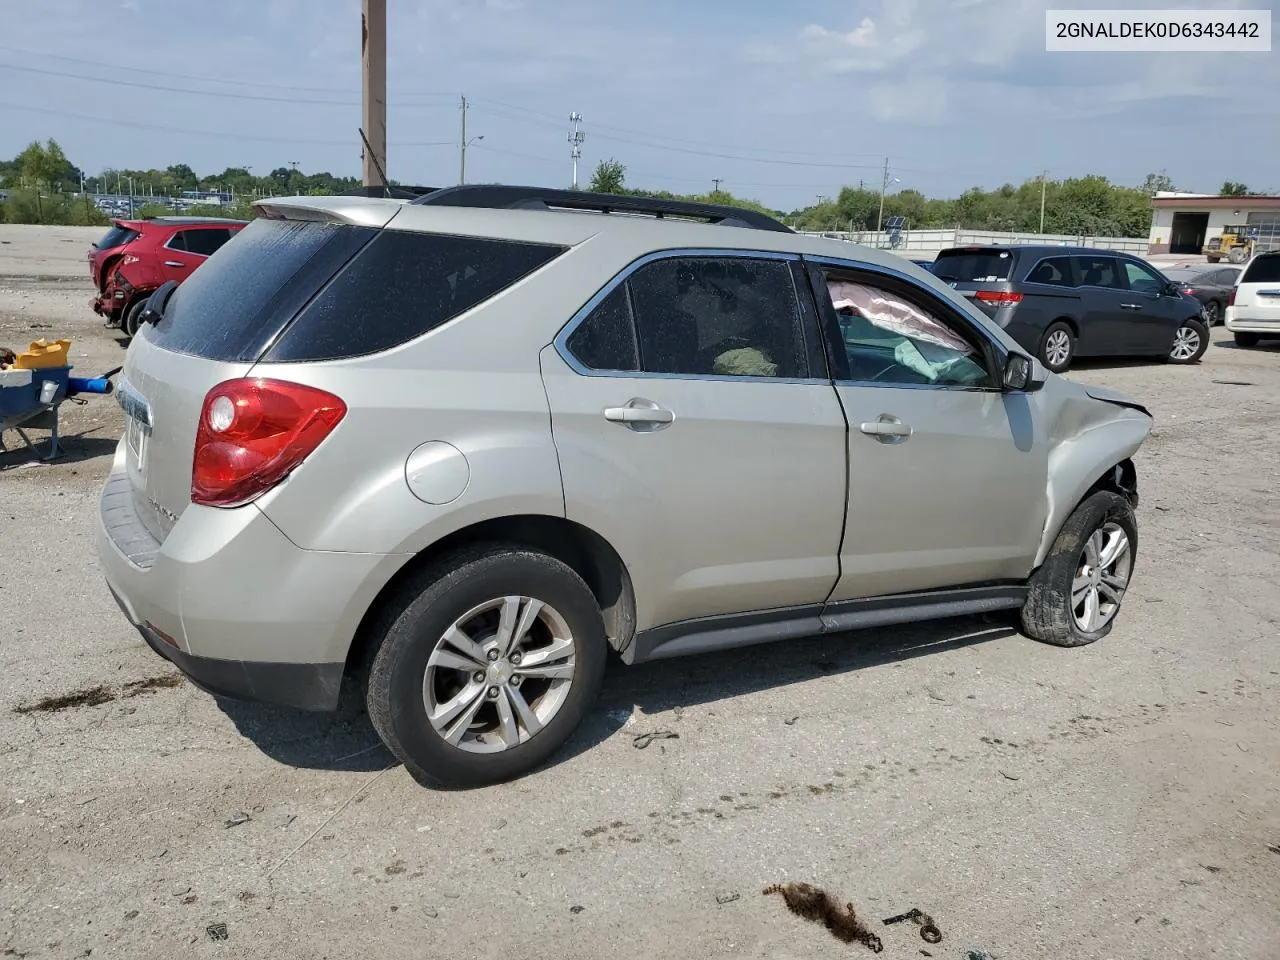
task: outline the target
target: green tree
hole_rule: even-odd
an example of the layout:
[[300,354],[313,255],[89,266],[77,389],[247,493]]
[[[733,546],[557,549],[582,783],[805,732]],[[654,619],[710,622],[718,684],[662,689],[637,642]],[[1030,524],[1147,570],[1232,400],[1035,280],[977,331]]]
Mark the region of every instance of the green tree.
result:
[[620,194],[625,191],[625,167],[621,162],[611,159],[601,161],[597,166],[590,182],[589,189],[593,192]]
[[1243,183],[1231,181],[1225,181],[1220,190],[1219,196],[1245,196],[1249,195],[1248,187]]
[[1158,192],[1168,192],[1177,190],[1172,180],[1165,171],[1158,173],[1149,173],[1145,179],[1142,190],[1147,196],[1153,196]]

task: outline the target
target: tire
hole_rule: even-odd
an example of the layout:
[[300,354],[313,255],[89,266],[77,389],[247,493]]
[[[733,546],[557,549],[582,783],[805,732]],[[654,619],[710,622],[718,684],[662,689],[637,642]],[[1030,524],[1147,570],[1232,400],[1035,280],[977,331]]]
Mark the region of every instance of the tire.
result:
[[1255,347],[1259,342],[1259,334],[1248,332],[1236,332],[1233,334],[1235,344],[1240,347]]
[[1049,370],[1055,373],[1062,373],[1070,367],[1074,354],[1075,338],[1069,325],[1061,321],[1055,321],[1046,329],[1039,348],[1039,358]]
[[128,338],[132,339],[137,333],[140,323],[140,316],[148,300],[148,296],[142,296],[127,307],[120,324],[120,328]]
[[1244,262],[1247,258],[1247,254],[1244,248],[1240,247],[1235,247],[1230,250],[1227,257],[1228,261],[1233,264],[1239,264]]
[[1166,359],[1169,363],[1180,364],[1191,364],[1199,361],[1209,346],[1209,331],[1203,321],[1195,318],[1188,318],[1181,323],[1176,331],[1174,340]]
[[1216,263],[1220,262],[1221,258],[1220,256],[1207,256],[1206,258],[1209,263]]
[[[1133,508],[1126,498],[1110,491],[1098,491],[1086,498],[1067,519],[1044,563],[1031,578],[1028,596],[1021,613],[1022,630],[1032,638],[1055,646],[1074,647],[1095,642],[1108,634],[1115,622],[1131,579],[1137,554],[1138,538]],[[1128,546],[1115,557],[1110,569],[1115,576],[1106,582],[1087,569],[1091,548],[1097,548],[1099,533],[1104,549],[1117,531],[1123,533]],[[1090,582],[1081,594],[1087,602],[1087,592],[1092,589],[1100,619],[1092,621],[1080,616],[1089,612],[1084,600],[1078,605],[1073,603],[1073,585],[1086,577]],[[1107,583],[1114,593],[1121,578],[1114,609],[1103,610],[1103,602],[1110,603],[1098,589],[1098,583]]]
[[[509,780],[535,769],[569,738],[596,698],[602,682],[608,648],[599,605],[584,581],[563,562],[519,546],[490,544],[454,553],[411,580],[387,609],[376,628],[381,638],[369,668],[366,695],[369,717],[382,740],[420,782],[447,787],[475,787]],[[522,673],[539,667],[525,662],[523,657],[477,660],[499,641],[496,632],[505,613],[514,627],[530,610],[526,601],[505,612],[506,601],[531,599],[543,604],[515,652],[530,658],[567,634],[572,643],[566,664],[564,652],[550,658],[551,665],[572,670],[570,678],[546,679]],[[446,643],[446,635],[456,627],[464,634],[461,641]],[[531,734],[524,717],[531,717],[540,727]],[[434,724],[428,712],[428,701],[440,715]],[[449,705],[467,704],[451,718]],[[468,716],[475,719],[463,729],[458,726]],[[469,655],[464,640],[469,636],[472,642]]]
[[1206,326],[1211,328],[1216,325],[1222,323],[1222,305],[1218,301],[1210,300],[1204,306],[1206,317]]

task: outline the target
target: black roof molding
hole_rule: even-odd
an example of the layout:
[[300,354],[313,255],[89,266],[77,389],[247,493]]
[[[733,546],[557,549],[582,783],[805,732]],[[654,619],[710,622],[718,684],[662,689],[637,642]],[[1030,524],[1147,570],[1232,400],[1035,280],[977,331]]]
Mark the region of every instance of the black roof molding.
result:
[[509,185],[486,185],[479,184],[448,187],[425,194],[411,201],[414,205],[428,205],[508,209],[553,210],[560,209],[593,211],[603,213],[647,214],[658,218],[671,217],[701,220],[712,224],[791,233],[791,229],[780,221],[759,212],[721,205],[629,195],[621,195]]

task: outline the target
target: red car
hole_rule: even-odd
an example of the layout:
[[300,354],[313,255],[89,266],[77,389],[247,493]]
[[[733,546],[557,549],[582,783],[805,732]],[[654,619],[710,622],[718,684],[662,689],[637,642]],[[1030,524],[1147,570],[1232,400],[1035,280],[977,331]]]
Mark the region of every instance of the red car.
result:
[[246,221],[216,218],[174,216],[137,220],[113,220],[111,230],[89,250],[88,258],[97,294],[91,302],[94,311],[105,318],[107,327],[119,327],[130,337],[136,333],[139,314],[149,295],[165,281],[174,280],[180,283],[245,225]]

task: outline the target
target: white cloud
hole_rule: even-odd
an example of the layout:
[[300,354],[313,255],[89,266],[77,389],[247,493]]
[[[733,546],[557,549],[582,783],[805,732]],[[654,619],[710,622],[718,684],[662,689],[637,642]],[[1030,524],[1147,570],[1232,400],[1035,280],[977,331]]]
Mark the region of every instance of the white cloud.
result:
[[865,17],[855,29],[845,32],[834,31],[817,24],[806,25],[800,32],[801,39],[820,42],[831,41],[844,45],[857,48],[871,47],[877,45],[876,25],[871,18]]

